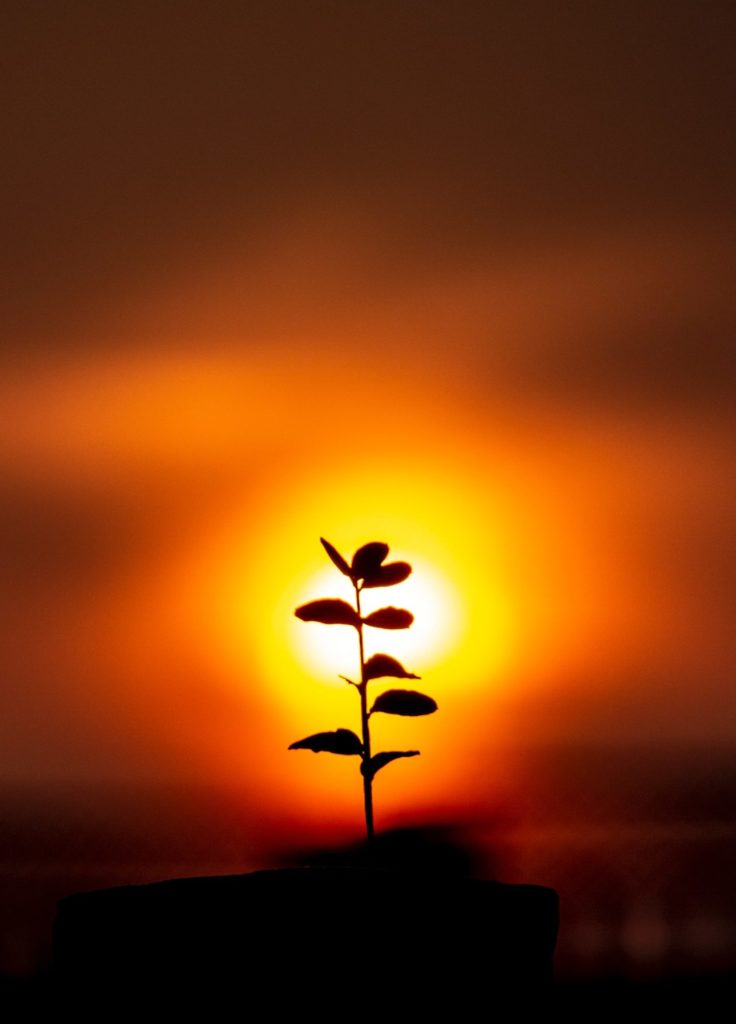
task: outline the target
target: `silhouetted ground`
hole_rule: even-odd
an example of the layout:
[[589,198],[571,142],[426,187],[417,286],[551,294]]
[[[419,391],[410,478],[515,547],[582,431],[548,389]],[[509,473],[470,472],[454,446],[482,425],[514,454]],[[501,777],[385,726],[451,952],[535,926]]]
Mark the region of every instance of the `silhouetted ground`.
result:
[[124,991],[126,999],[152,991],[199,995],[208,990],[240,999],[243,994],[276,1014],[300,1014],[307,1006],[320,1007],[322,1019],[338,1019],[357,997],[363,1012],[380,1015],[390,1006],[393,1013],[468,1012],[486,997],[487,987],[514,986],[525,992],[549,983],[558,924],[557,897],[553,890],[537,886],[513,886],[433,871],[340,866],[256,872],[247,875],[173,880],[147,886],[131,886],[71,896],[60,903],[55,929],[55,968],[58,990],[71,1010],[86,1006],[92,991]]
[[[541,997],[553,1010],[565,1014],[565,1020],[586,1021],[604,1019],[617,1012],[633,1013],[636,1019],[645,1014],[657,1021],[665,1015],[692,1012],[697,1020],[721,1020],[725,1008],[730,1006],[736,986],[736,973],[703,976],[680,976],[641,980],[623,978],[577,979],[556,979]],[[0,1014],[4,1020],[48,1020],[49,1014],[58,1012],[63,1004],[52,972],[44,971],[28,978],[0,976]],[[242,991],[239,995],[239,1010],[246,995]],[[482,1007],[478,1007],[474,1016],[482,1015]],[[488,999],[490,1020],[492,995]],[[93,983],[90,996],[97,991]],[[243,1020],[249,1016],[243,1008]],[[105,1019],[102,1011],[97,1020]],[[281,983],[290,984],[287,977]],[[209,1019],[229,1019],[215,1016]]]
[[[736,980],[736,888],[734,884],[736,780],[732,751],[720,758],[709,750],[689,757],[660,754],[650,764],[643,755],[610,752],[594,761],[588,755],[561,765],[549,757],[531,765],[508,818],[458,825],[458,832],[475,850],[474,863],[464,866],[456,850],[435,850],[438,860],[455,861],[457,870],[514,882],[539,882],[561,893],[561,925],[555,960],[555,995],[571,1006],[584,1005],[599,992],[605,1000],[654,1000],[677,1008],[685,999],[708,1001]],[[166,878],[233,873],[254,867],[293,863],[276,857],[272,848],[256,845],[269,830],[235,814],[239,803],[209,790],[201,794],[137,789],[126,795],[104,788],[83,798],[75,791],[55,794],[0,788],[0,842],[4,855],[0,870],[0,1012],[11,1000],[26,1004],[42,998],[46,983],[38,971],[49,961],[51,927],[57,901],[70,893]],[[345,851],[311,851],[301,862],[337,864]]]

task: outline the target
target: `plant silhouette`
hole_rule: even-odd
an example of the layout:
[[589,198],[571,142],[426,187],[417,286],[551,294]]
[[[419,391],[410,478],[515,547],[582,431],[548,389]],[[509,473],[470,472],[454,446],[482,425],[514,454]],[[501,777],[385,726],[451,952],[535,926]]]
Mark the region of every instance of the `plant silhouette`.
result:
[[364,650],[364,627],[392,630],[409,628],[414,620],[411,611],[391,606],[382,608],[363,617],[361,610],[361,594],[363,590],[397,585],[407,579],[413,568],[406,562],[385,563],[390,548],[384,542],[370,542],[358,548],[349,564],[331,543],[320,537],[324,550],[338,570],[352,582],[355,598],[355,607],[341,599],[329,598],[315,600],[297,608],[294,614],[303,621],[350,626],[356,630],[360,665],[360,680],[356,681],[344,676],[339,676],[357,691],[360,701],[361,736],[346,728],[314,734],[291,744],[289,748],[360,757],[366,828],[369,840],[374,837],[373,792],[373,778],[382,768],[397,759],[417,756],[420,752],[416,750],[371,752],[370,718],[373,714],[380,713],[414,717],[430,714],[437,710],[436,701],[424,694],[410,689],[389,689],[377,696],[369,710],[368,705],[368,684],[382,678],[419,679],[417,675],[407,671],[399,661],[387,654],[377,653],[366,660]]

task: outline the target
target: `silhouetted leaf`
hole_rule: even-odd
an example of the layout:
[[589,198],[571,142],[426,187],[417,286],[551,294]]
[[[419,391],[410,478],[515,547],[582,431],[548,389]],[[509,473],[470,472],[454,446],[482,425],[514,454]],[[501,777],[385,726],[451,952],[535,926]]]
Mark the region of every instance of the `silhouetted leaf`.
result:
[[361,755],[363,750],[361,742],[357,735],[350,730],[341,728],[334,731],[328,731],[315,734],[290,744],[289,750],[306,749],[315,752],[329,752],[342,755]]
[[379,566],[377,570],[364,578],[363,585],[366,588],[374,588],[394,585],[404,581],[411,573],[412,569],[408,562],[394,562]]
[[388,545],[382,542],[371,542],[364,545],[355,552],[352,561],[352,572],[353,576],[360,579],[375,574],[387,555],[389,550]]
[[381,712],[404,716],[419,716],[431,714],[437,710],[437,703],[430,697],[417,691],[398,689],[393,689],[387,691],[376,698],[370,712]]
[[366,681],[377,678],[388,677],[416,679],[420,676],[407,672],[404,668],[397,660],[385,654],[376,654],[369,658],[365,665],[365,677]]
[[387,607],[378,610],[365,617],[363,621],[367,624],[378,628],[389,629],[401,629],[408,628],[412,623],[414,617],[410,611],[393,607]]
[[313,621],[328,624],[343,624],[357,627],[360,623],[360,619],[354,609],[345,600],[329,598],[313,601],[301,606],[295,610],[295,615],[303,621]]
[[391,751],[381,752],[373,756],[368,760],[361,763],[360,770],[363,775],[372,779],[379,770],[389,763],[397,759],[418,756],[421,752],[414,750],[410,751]]
[[320,537],[322,545],[335,566],[345,575],[351,577],[351,569],[347,562],[334,546],[325,539]]

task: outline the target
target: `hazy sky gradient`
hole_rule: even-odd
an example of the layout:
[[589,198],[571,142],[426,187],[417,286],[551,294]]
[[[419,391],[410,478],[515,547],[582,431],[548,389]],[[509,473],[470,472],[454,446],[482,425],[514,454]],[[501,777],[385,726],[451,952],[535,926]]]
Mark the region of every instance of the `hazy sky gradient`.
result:
[[[9,780],[187,772],[188,743],[199,744],[198,771],[214,749],[238,747],[245,720],[255,732],[264,709],[245,694],[236,699],[192,637],[179,637],[163,586],[237,509],[251,507],[243,529],[254,528],[275,478],[303,470],[315,452],[337,465],[357,456],[348,426],[360,416],[363,451],[388,451],[394,467],[435,452],[439,465],[461,464],[476,480],[480,499],[517,523],[517,591],[543,586],[524,606],[530,642],[552,635],[569,611],[567,630],[583,634],[579,650],[562,646],[547,674],[531,667],[497,713],[528,738],[735,740],[733,620],[736,607],[734,443],[734,6],[726,3],[165,3],[16,3],[4,12],[3,352],[0,391],[3,664],[2,771]],[[181,734],[168,748],[161,736],[177,702]],[[565,522],[569,537],[557,537],[547,520]]]

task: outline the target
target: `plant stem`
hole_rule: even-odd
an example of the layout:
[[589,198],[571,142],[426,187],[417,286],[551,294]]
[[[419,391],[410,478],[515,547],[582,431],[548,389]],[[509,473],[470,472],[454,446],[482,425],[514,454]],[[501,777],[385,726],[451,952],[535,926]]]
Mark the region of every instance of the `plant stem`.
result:
[[[360,683],[359,690],[361,706],[361,718],[363,753],[362,763],[365,765],[369,762],[371,755],[369,720],[367,705],[367,681],[365,677],[365,667],[363,625],[362,620],[358,627],[360,666]],[[374,837],[373,806],[372,791],[372,778],[367,774],[363,774],[363,788],[365,817],[368,840],[372,841]],[[355,583],[356,611],[361,618],[360,595],[359,585]]]

